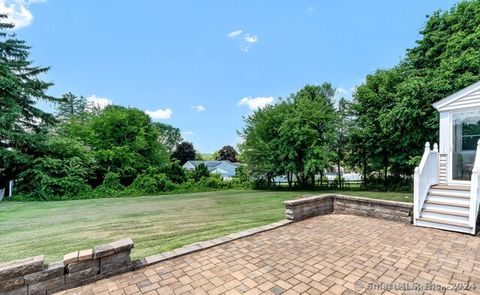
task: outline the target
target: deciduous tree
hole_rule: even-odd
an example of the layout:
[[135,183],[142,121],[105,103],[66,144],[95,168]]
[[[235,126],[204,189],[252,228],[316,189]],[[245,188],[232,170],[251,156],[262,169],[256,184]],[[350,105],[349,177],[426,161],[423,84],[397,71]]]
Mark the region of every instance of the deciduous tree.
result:
[[371,171],[383,172],[384,183],[388,188],[387,177],[390,173],[397,183],[402,176],[411,175],[420,157],[425,141],[438,142],[438,114],[431,104],[471,84],[480,80],[480,1],[462,1],[452,7],[450,11],[438,11],[429,16],[425,26],[420,32],[421,36],[415,47],[407,51],[406,57],[394,68],[386,70],[379,70],[368,76],[363,84],[357,88],[352,106],[355,124],[350,133],[350,140],[353,149],[350,159],[350,163],[362,166],[365,177]]
[[229,145],[226,145],[219,150],[217,155],[216,160],[223,161],[221,160],[233,162],[238,162],[237,157],[238,153],[235,149],[235,148]]
[[191,142],[186,142],[184,141],[177,145],[172,155],[172,158],[178,160],[180,163],[180,165],[186,164],[185,163],[190,160],[195,160],[197,154],[193,145]]
[[244,140],[240,146],[244,157],[253,176],[265,178],[269,184],[274,176],[286,176],[290,186],[295,177],[300,186],[315,185],[315,175],[319,174],[323,175],[323,171],[331,164],[333,154],[330,146],[332,145],[335,117],[335,112],[332,102],[334,90],[330,84],[326,83],[320,86],[307,85],[303,89],[274,105],[266,107],[256,111],[250,116],[245,119],[246,126],[240,134]]
[[182,138],[180,129],[172,126],[171,125],[158,122],[154,122],[155,127],[159,130],[159,137],[158,139],[161,144],[170,152],[168,153],[173,153],[174,150],[178,143],[179,144],[182,140]]

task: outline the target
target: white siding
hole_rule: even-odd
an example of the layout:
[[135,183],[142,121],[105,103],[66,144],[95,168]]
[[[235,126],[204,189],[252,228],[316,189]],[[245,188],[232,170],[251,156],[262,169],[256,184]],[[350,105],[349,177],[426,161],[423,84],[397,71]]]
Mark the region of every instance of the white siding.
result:
[[460,109],[467,109],[476,108],[480,107],[480,89],[477,90],[473,92],[472,92],[467,95],[457,99],[446,105],[441,108],[441,111],[455,110]]
[[450,151],[451,139],[450,124],[451,126],[450,116],[448,112],[441,112],[440,115],[440,130],[439,135],[440,133],[439,152],[442,153],[449,153]]
[[224,162],[223,163],[217,166],[216,169],[220,169],[226,171],[228,174],[224,176],[231,176],[231,177],[236,175],[236,167],[230,163]]
[[194,170],[195,168],[195,167],[192,163],[188,162],[186,162],[183,166],[184,169],[190,170]]

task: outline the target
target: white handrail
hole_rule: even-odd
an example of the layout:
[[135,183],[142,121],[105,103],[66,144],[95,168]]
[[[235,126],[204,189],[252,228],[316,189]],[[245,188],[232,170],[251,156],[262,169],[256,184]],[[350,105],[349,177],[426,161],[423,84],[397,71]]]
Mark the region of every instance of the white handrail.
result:
[[471,180],[470,201],[469,225],[472,229],[472,234],[475,234],[476,228],[476,220],[477,220],[479,204],[480,200],[479,196],[480,192],[479,189],[480,189],[479,185],[480,179],[480,139],[477,143],[477,147],[475,160],[473,169],[472,170]]
[[430,150],[430,144],[428,141],[425,145],[424,153],[419,166],[415,168],[414,179],[414,224],[416,224],[416,220],[420,217],[420,213],[426,199],[429,190],[432,185],[438,184],[439,180],[439,162],[438,145],[434,144],[433,150]]

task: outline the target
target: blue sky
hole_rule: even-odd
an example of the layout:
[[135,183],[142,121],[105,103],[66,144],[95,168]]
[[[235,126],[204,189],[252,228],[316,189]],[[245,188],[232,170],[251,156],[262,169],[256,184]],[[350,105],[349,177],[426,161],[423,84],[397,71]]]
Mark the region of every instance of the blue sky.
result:
[[235,132],[243,127],[242,117],[251,113],[252,109],[296,91],[306,84],[319,84],[329,81],[338,89],[336,94],[350,97],[355,86],[361,84],[365,76],[379,68],[388,68],[398,63],[404,55],[406,49],[414,46],[427,15],[438,9],[449,9],[456,1],[421,0],[335,1],[303,0],[289,1],[259,0],[227,1],[89,0],[0,0],[0,9],[15,14],[15,21],[21,26],[16,30],[19,37],[28,41],[32,47],[32,59],[39,65],[52,66],[45,79],[56,83],[49,93],[58,96],[68,91],[100,101],[135,107],[147,111],[158,120],[181,128],[185,140],[192,141],[199,152],[212,152],[227,144],[234,145],[240,141]]

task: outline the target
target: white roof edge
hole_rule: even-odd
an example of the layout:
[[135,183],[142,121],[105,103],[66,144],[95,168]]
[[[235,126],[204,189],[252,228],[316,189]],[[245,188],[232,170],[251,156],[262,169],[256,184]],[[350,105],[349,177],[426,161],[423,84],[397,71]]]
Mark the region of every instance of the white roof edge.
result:
[[441,100],[434,103],[432,106],[438,110],[450,103],[473,92],[480,89],[480,81],[479,81],[475,83],[454,93],[447,97]]

